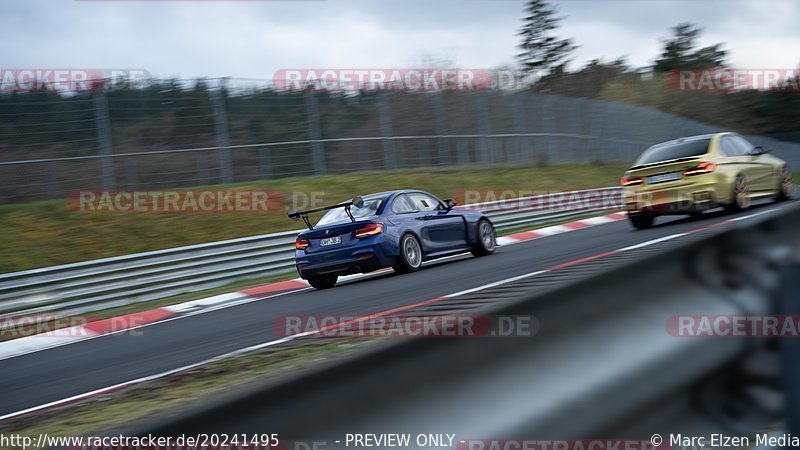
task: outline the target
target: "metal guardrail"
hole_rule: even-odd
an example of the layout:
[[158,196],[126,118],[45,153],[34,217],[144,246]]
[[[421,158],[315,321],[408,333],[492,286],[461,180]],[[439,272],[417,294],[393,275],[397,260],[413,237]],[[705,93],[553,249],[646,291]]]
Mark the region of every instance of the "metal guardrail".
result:
[[[58,316],[87,313],[222,286],[238,280],[292,271],[294,266],[294,238],[301,230],[289,231],[141,253],[5,274],[0,274],[0,318],[37,314],[42,315],[52,314]],[[605,210],[621,208],[620,187],[612,187],[485,202],[467,206],[485,211],[500,231],[557,221]]]
[[[693,437],[715,432],[748,437],[780,422],[772,402],[763,403],[765,386],[789,390],[789,413],[796,433],[799,401],[795,379],[768,374],[758,352],[775,351],[760,338],[678,337],[669,333],[666,323],[677,314],[714,316],[775,314],[777,294],[782,293],[784,307],[777,314],[797,313],[797,277],[800,265],[791,265],[800,255],[800,238],[795,231],[800,209],[796,206],[770,216],[758,215],[731,224],[727,230],[711,236],[700,234],[667,245],[630,250],[611,269],[584,268],[589,276],[537,295],[528,279],[480,293],[485,299],[515,291],[516,297],[469,313],[487,316],[535,317],[539,326],[533,337],[391,340],[366,351],[276,381],[270,380],[169,417],[148,418],[123,430],[127,434],[166,436],[201,433],[261,433],[266,423],[287,444],[295,439],[322,444],[313,448],[342,449],[345,435],[354,432],[452,433],[460,440],[547,439],[578,440],[596,437],[650,441],[652,434],[689,433]],[[797,368],[795,339],[785,339],[785,360],[792,371]],[[458,448],[507,448],[485,444]]]

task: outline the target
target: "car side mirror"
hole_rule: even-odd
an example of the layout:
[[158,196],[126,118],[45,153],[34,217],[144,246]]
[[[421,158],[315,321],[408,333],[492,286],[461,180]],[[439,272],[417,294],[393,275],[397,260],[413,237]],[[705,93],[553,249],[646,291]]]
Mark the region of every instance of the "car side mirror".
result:
[[760,155],[769,153],[769,151],[763,147],[759,146],[755,146],[751,153],[753,155]]
[[443,201],[444,207],[445,205],[445,210],[448,211],[452,210],[457,204],[453,199],[447,199]]

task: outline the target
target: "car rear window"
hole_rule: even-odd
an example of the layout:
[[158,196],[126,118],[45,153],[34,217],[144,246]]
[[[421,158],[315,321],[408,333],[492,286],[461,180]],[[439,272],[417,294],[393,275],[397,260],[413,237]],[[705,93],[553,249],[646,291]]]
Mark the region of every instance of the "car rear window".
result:
[[[375,215],[386,196],[379,197],[364,197],[364,205],[360,208],[353,206],[351,208],[351,213],[355,219],[363,218]],[[337,208],[328,211],[317,223],[316,226],[321,226],[351,221],[344,208]]]
[[635,164],[635,166],[641,166],[661,162],[703,155],[708,152],[708,147],[711,139],[696,139],[696,140],[673,142],[655,145],[646,150]]

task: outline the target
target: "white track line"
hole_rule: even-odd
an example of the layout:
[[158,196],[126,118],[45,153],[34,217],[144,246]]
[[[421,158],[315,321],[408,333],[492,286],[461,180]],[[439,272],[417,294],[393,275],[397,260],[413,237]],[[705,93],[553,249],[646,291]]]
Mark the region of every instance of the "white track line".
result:
[[[304,337],[315,333],[317,331],[310,331],[262,343],[225,353],[202,361],[148,376],[142,377],[55,401],[0,416],[1,421],[87,398],[107,392],[145,382],[151,381],[189,370],[207,364],[226,359],[294,340],[300,337]],[[451,298],[488,289],[523,279],[537,276],[552,271],[549,269],[545,269],[523,274],[443,296],[441,298]],[[649,246],[663,241],[680,237],[689,233],[682,233],[654,240],[617,250],[616,252]],[[179,316],[165,321],[179,319],[186,316]],[[142,325],[141,327],[149,326],[157,323]]]
[[645,247],[659,243],[682,237],[687,235],[687,233],[680,233],[671,235],[637,244],[619,249],[618,251],[622,252],[636,249]]
[[[84,393],[0,416],[0,421],[39,411],[56,406],[84,399],[100,394],[141,383],[155,380],[211,363],[273,346],[316,333],[312,331],[298,334],[258,344],[229,352],[195,363],[148,376],[142,377]],[[523,274],[443,296],[441,298],[451,298],[472,293],[550,272],[552,270],[546,269]],[[676,234],[648,241],[609,252],[609,254],[617,253],[646,247],[691,234],[690,232]],[[751,218],[775,211],[780,208],[772,208],[772,209],[729,220],[725,222],[732,222]],[[136,327],[131,329],[140,328],[190,316],[186,315]],[[116,332],[87,338],[88,339],[116,334]],[[275,295],[275,297],[296,292],[292,291]],[[198,311],[189,315],[202,312]],[[226,305],[220,305],[220,309]],[[130,331],[122,330],[118,332]]]

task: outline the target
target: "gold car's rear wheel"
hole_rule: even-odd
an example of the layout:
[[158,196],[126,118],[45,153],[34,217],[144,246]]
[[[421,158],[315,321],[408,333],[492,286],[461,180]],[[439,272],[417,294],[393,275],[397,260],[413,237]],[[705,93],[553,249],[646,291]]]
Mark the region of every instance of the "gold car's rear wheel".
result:
[[634,228],[639,229],[647,229],[652,227],[655,220],[655,216],[648,214],[643,214],[629,214],[629,219]]
[[726,209],[731,212],[738,212],[747,209],[750,205],[750,199],[748,183],[743,176],[739,175],[735,180],[733,186],[733,196],[731,204],[727,205]]
[[780,189],[777,198],[780,201],[786,200],[792,197],[795,187],[792,172],[788,168],[784,168],[781,174],[780,183]]

